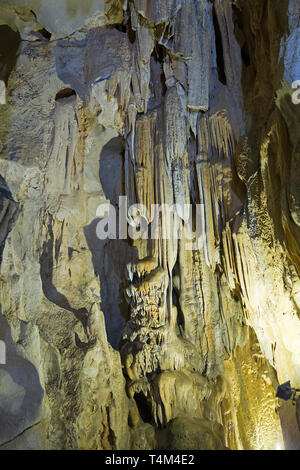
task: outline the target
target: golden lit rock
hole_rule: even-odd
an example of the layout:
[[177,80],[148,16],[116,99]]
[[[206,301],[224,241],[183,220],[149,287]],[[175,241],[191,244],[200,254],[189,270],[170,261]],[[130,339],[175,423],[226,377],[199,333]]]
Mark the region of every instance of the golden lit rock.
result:
[[300,16],[296,0],[133,0],[47,1],[3,0],[0,9],[0,340],[2,355],[0,362],[0,449],[179,450],[263,450],[300,448],[299,407],[275,396],[278,385],[290,381],[293,388],[300,389],[300,270],[299,111],[297,83],[299,76]]

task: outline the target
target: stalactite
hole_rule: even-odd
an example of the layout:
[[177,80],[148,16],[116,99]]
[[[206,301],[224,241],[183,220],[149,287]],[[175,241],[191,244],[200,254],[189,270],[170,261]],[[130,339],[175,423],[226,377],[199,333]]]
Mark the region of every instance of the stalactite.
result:
[[[7,103],[3,103],[0,130],[1,251],[1,302],[0,333],[7,337],[9,354],[30,378],[13,380],[15,372],[11,364],[0,375],[0,406],[9,425],[0,435],[0,448],[33,444],[37,427],[40,448],[135,449],[271,449],[282,440],[274,388],[278,381],[290,380],[299,387],[299,250],[297,169],[299,164],[297,116],[291,103],[289,42],[297,29],[295,8],[285,13],[283,3],[273,8],[271,0],[150,0],[108,0],[101,6],[89,5],[56,22],[51,7],[42,0],[39,12],[0,7],[0,19],[20,30],[21,46],[16,54],[0,54],[0,77],[4,78]],[[121,196],[127,198],[125,220],[130,238],[108,227],[109,239],[100,239],[98,229],[106,220],[105,212],[122,217]],[[19,417],[17,396],[29,397],[26,413]],[[282,18],[291,15],[290,32]],[[1,386],[7,380],[11,380],[11,390]]]

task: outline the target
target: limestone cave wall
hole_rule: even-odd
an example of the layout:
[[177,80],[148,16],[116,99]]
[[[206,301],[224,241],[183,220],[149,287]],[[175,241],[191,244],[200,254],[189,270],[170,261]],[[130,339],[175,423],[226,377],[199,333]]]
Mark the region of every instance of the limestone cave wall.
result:
[[[294,388],[300,388],[300,136],[299,132],[300,106],[294,82],[300,79],[300,0],[61,0],[2,0],[0,7],[0,340],[5,343],[6,359],[0,366],[0,449],[251,449],[300,449],[300,435],[292,402],[281,402],[275,395],[278,384],[290,380]],[[127,236],[107,218],[108,212],[120,221],[129,207]],[[187,222],[195,213],[202,225],[191,240]],[[104,240],[99,235],[108,228],[110,237]],[[157,219],[154,204],[162,208]]]

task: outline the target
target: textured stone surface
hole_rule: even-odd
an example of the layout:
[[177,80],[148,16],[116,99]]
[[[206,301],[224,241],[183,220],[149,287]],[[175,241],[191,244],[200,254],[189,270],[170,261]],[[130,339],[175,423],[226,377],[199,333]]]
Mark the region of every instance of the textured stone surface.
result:
[[[0,279],[0,340],[6,341],[7,365],[0,365],[0,449],[272,449],[284,446],[297,449],[300,445],[295,408],[274,398],[277,384],[289,380],[300,389],[300,290],[299,109],[292,101],[292,82],[298,79],[299,13],[296,0],[224,0],[78,1],[4,0],[0,6],[0,78],[5,85],[6,103],[0,105],[0,247],[2,255]],[[155,216],[152,204],[176,205],[175,217],[169,218],[166,205],[161,212],[155,239],[124,239],[98,240],[99,205],[110,202],[120,218],[119,196],[127,196],[129,204],[143,204],[150,230]],[[188,204],[199,205],[202,230],[190,249],[184,207]],[[132,213],[129,218],[131,235],[139,219]],[[13,48],[1,46],[6,33],[10,35]]]

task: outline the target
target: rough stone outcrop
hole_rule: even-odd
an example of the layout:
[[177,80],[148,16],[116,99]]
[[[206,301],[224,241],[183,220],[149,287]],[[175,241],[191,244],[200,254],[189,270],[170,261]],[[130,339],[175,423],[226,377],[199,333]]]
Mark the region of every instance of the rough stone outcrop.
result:
[[[299,129],[300,105],[294,104],[292,83],[299,79],[300,17],[298,0],[127,0],[53,1],[43,0],[2,0],[0,10],[0,78],[6,86],[6,103],[0,105],[0,304],[0,340],[6,341],[7,365],[0,365],[0,449],[249,449],[300,448],[300,436],[292,403],[280,403],[275,397],[276,385],[287,380],[300,389],[300,255]],[[122,218],[121,195],[134,210],[128,216],[130,237],[118,235],[105,240],[99,239],[99,222],[105,225],[103,206]],[[189,203],[201,222],[200,231],[191,239],[186,208]],[[153,205],[161,206],[158,215]]]

